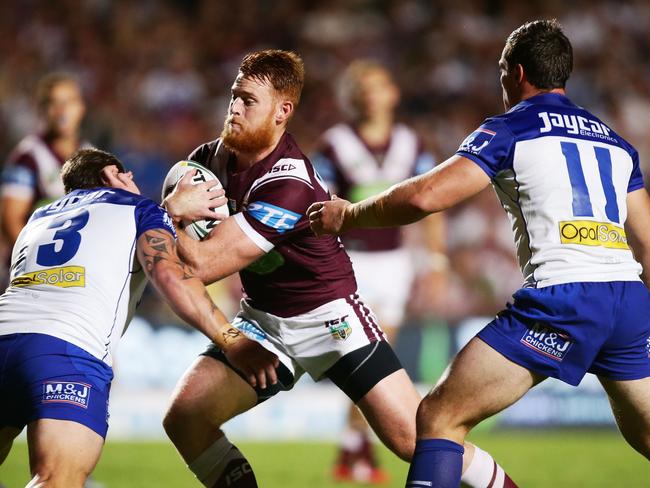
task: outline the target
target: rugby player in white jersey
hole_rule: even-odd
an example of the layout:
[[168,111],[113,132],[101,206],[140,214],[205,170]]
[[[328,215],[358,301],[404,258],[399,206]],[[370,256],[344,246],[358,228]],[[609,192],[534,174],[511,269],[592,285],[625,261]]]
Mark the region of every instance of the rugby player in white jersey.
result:
[[[380,439],[402,459],[410,460],[415,444],[415,414],[420,398],[369,309],[358,296],[352,266],[339,240],[331,236],[319,239],[311,232],[305,212],[311,204],[329,197],[328,192],[291,135],[285,129],[300,98],[304,77],[303,62],[295,53],[271,49],[245,55],[231,90],[232,95],[221,138],[200,146],[188,157],[206,166],[218,176],[226,192],[232,216],[216,226],[206,240],[198,243],[179,230],[179,250],[207,284],[239,271],[246,297],[233,324],[279,357],[281,363],[260,381],[238,371],[217,347],[210,347],[189,369],[178,385],[163,425],[188,466],[205,486],[238,488],[258,486],[250,464],[220,429],[223,423],[292,386],[306,372],[315,380],[329,378],[357,404]],[[189,173],[165,201],[174,221],[219,217],[204,200],[209,193],[190,184]]]
[[108,426],[108,403],[114,351],[132,316],[149,278],[178,315],[219,345],[232,363],[248,374],[261,376],[262,371],[277,364],[277,358],[233,328],[211,301],[202,283],[177,255],[174,229],[168,214],[158,204],[140,195],[132,176],[113,155],[95,149],[78,151],[62,168],[62,179],[66,196],[36,210],[18,237],[13,253],[10,285],[0,299],[0,465],[7,455],[13,440],[26,425],[32,480],[28,487],[81,488],[98,461]]
[[650,296],[647,285],[650,260],[650,199],[643,185],[637,151],[599,119],[566,98],[565,85],[572,69],[572,47],[556,20],[525,23],[508,36],[499,64],[505,114],[489,118],[466,138],[455,155],[430,172],[397,185],[376,196],[355,204],[340,200],[317,203],[309,209],[312,228],[317,234],[338,233],[349,228],[403,225],[456,204],[492,184],[512,222],[519,259],[525,281],[512,302],[457,355],[444,378],[421,403],[417,414],[418,440],[406,486],[459,487],[464,437],[474,425],[519,400],[529,389],[550,376],[576,386],[587,372],[597,375],[610,400],[619,428],[630,445],[650,460]]
[[[413,129],[395,118],[401,92],[389,71],[377,61],[370,59],[357,59],[346,67],[337,83],[336,90],[339,107],[347,119],[330,128],[322,135],[318,149],[311,157],[314,166],[332,194],[353,202],[359,201],[409,177],[423,173],[433,168],[435,161],[432,155],[424,149],[423,141]],[[408,243],[400,228],[356,229],[340,237],[351,259],[360,294],[373,310],[390,343],[394,343],[405,317],[409,297],[423,289],[430,294],[444,286],[446,263],[444,221],[441,213],[425,220]],[[383,483],[388,475],[380,468],[368,435],[368,426],[357,408],[351,405],[346,428],[341,437],[339,451],[333,471],[333,477],[340,481],[352,480]],[[414,260],[415,254],[426,258],[430,266],[422,266],[416,271]],[[390,276],[391,286],[386,286],[385,276]],[[420,246],[423,252],[415,253],[414,245]],[[425,282],[436,286],[424,287]]]

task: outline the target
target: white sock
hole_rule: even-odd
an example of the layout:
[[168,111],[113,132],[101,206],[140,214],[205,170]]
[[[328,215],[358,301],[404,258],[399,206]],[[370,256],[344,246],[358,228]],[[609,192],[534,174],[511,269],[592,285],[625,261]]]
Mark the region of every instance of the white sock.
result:
[[212,487],[216,482],[229,462],[233,459],[244,457],[241,453],[224,435],[215,442],[194,460],[188,467],[206,487]]
[[505,476],[504,470],[496,463],[490,454],[484,451],[477,446],[474,446],[475,450],[474,455],[470,464],[466,471],[462,474],[461,481],[466,485],[473,488],[501,488],[504,486]]

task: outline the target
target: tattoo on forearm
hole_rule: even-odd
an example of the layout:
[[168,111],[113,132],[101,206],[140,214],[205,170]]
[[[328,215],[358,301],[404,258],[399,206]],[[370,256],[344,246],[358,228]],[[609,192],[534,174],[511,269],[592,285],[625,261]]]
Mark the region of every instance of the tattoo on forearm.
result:
[[169,261],[180,267],[183,274],[182,279],[185,280],[195,278],[194,274],[189,266],[178,257],[176,244],[167,232],[156,230],[145,231],[146,246],[143,251],[145,261],[143,264],[149,273],[154,270],[155,265],[161,261]]
[[231,327],[222,333],[223,339],[226,344],[231,342],[241,337],[242,333],[237,329],[233,327]]

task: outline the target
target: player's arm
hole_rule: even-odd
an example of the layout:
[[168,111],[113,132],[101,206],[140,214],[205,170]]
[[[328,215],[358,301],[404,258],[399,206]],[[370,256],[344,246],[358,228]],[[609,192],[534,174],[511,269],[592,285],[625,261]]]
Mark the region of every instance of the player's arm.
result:
[[152,229],[144,232],[137,240],[137,256],[144,269],[146,274],[177,315],[208,337],[222,349],[233,365],[245,373],[253,386],[257,384],[264,389],[268,381],[274,385],[277,381],[275,367],[279,364],[277,357],[255,342],[248,339],[237,329],[232,326],[210,298],[203,284],[190,267],[179,258],[174,237],[168,231],[161,229]]
[[312,228],[317,235],[326,234],[338,234],[353,228],[365,228],[388,227],[410,224],[423,218],[430,214],[449,208],[481,191],[489,184],[490,179],[483,169],[470,159],[455,154],[443,163],[426,173],[406,180],[377,195],[354,204],[340,199],[334,199],[328,202],[317,202],[307,210]]
[[2,233],[7,243],[12,247],[16,240],[20,232],[25,225],[32,209],[32,203],[31,198],[27,199],[23,198],[18,198],[11,196],[3,196],[0,200],[0,218]]
[[645,188],[641,188],[627,194],[627,218],[625,224],[625,230],[636,259],[640,262],[643,267],[643,271],[641,277],[646,285],[650,287],[650,197]]
[[178,231],[180,256],[196,271],[198,277],[206,284],[212,283],[239,271],[263,256],[266,252],[253,241],[240,227],[235,218],[231,217],[219,224],[204,241],[195,241],[182,231]]

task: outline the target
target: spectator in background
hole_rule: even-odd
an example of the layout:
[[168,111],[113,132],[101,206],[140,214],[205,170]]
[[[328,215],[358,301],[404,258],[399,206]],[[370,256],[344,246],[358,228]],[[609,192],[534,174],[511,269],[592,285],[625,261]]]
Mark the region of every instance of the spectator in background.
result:
[[80,139],[80,126],[85,113],[85,106],[80,85],[72,75],[65,73],[53,73],[44,77],[39,83],[36,96],[38,107],[43,119],[43,129],[23,138],[9,156],[2,173],[0,192],[0,219],[3,237],[8,247],[12,247],[32,211],[38,206],[60,197],[65,193],[60,176],[60,170],[65,161],[83,145]]
[[[323,134],[320,149],[312,158],[315,167],[328,186],[331,193],[354,202],[412,176],[424,173],[434,167],[434,158],[423,149],[422,141],[412,129],[396,120],[396,111],[400,98],[400,91],[388,70],[378,62],[370,59],[361,59],[353,62],[345,69],[338,83],[338,99],[340,107],[347,117],[347,121],[335,125]],[[389,342],[395,343],[398,329],[403,323],[416,272],[413,261],[413,249],[405,245],[400,228],[355,230],[341,237],[352,262],[360,293],[376,314]],[[368,434],[368,425],[358,409],[351,404],[333,475],[339,481],[349,480],[383,482],[387,475],[379,468]],[[430,267],[438,276],[445,271],[447,260],[444,254],[444,222],[441,214],[426,220],[426,243]],[[392,286],[385,286],[388,279]]]

